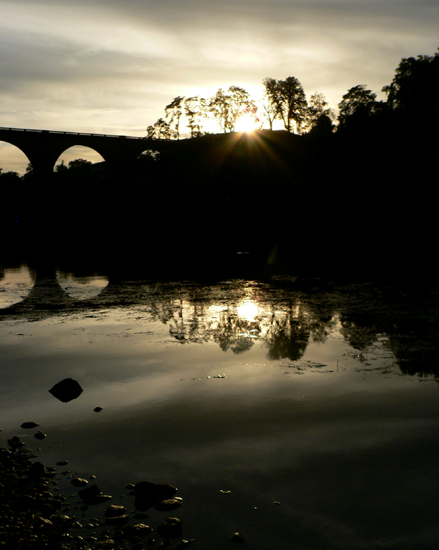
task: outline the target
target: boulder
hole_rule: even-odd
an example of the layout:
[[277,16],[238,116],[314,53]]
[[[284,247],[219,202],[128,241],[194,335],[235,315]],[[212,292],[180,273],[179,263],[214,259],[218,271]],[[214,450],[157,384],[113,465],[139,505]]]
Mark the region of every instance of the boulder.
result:
[[78,382],[70,378],[66,378],[53,386],[49,391],[52,395],[58,399],[63,402],[68,402],[72,400],[77,398],[84,391],[81,387]]
[[31,429],[39,426],[40,425],[34,422],[24,422],[21,426],[22,429]]

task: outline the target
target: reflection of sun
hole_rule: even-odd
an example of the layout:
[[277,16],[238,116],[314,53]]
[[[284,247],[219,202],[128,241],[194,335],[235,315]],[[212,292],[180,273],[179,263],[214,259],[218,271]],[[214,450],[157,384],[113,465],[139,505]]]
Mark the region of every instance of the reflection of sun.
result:
[[245,300],[237,307],[237,311],[240,318],[249,321],[254,321],[258,313],[258,307],[255,302],[249,300]]

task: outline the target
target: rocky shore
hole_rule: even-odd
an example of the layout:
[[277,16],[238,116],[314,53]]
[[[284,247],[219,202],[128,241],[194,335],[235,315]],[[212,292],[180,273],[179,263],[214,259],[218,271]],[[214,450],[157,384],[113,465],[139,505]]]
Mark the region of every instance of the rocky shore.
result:
[[188,547],[193,541],[182,538],[182,525],[177,517],[168,517],[153,528],[143,522],[149,517],[144,511],[151,507],[166,512],[177,509],[183,500],[175,496],[176,488],[170,485],[153,483],[145,481],[125,487],[135,496],[135,509],[130,512],[123,506],[107,503],[103,518],[85,519],[85,511],[91,506],[112,500],[110,495],[104,495],[97,485],[79,478],[71,478],[72,487],[82,487],[75,496],[80,497],[81,503],[75,506],[71,501],[71,495],[61,493],[57,466],[65,466],[66,461],[55,466],[45,466],[37,460],[38,456],[16,436],[7,441],[7,447],[0,447],[0,548],[9,550],[80,550],[117,549],[142,550],[146,548],[165,548],[174,549]]

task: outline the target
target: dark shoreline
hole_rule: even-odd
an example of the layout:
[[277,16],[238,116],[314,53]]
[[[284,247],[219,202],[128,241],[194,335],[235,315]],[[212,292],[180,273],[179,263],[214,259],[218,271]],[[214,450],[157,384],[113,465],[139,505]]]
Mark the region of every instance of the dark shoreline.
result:
[[[2,523],[0,527],[0,547],[9,550],[38,550],[43,549],[58,550],[96,550],[100,549],[115,550],[141,550],[145,548],[186,548],[193,540],[182,539],[171,541],[154,533],[152,528],[142,522],[149,516],[140,512],[130,512],[130,516],[110,517],[99,519],[93,518],[91,522],[85,518],[85,511],[93,504],[84,500],[81,506],[75,505],[72,499],[78,500],[78,494],[66,494],[61,491],[57,467],[44,467],[37,460],[37,456],[19,437],[15,436],[8,440],[8,448],[0,445],[0,516]],[[107,496],[108,504],[111,504],[111,496]],[[98,517],[102,511],[96,510],[95,513]]]

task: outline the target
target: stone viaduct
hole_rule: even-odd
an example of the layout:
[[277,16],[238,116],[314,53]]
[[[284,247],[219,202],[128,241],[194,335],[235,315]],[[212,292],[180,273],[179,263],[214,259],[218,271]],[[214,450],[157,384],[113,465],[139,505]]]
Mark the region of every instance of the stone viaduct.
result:
[[16,146],[26,155],[32,165],[36,178],[45,179],[51,177],[56,161],[63,152],[73,146],[87,146],[99,153],[105,160],[112,171],[126,169],[143,151],[150,150],[162,152],[175,148],[176,142],[161,140],[152,140],[138,137],[67,132],[43,130],[8,128],[0,127],[0,140]]

